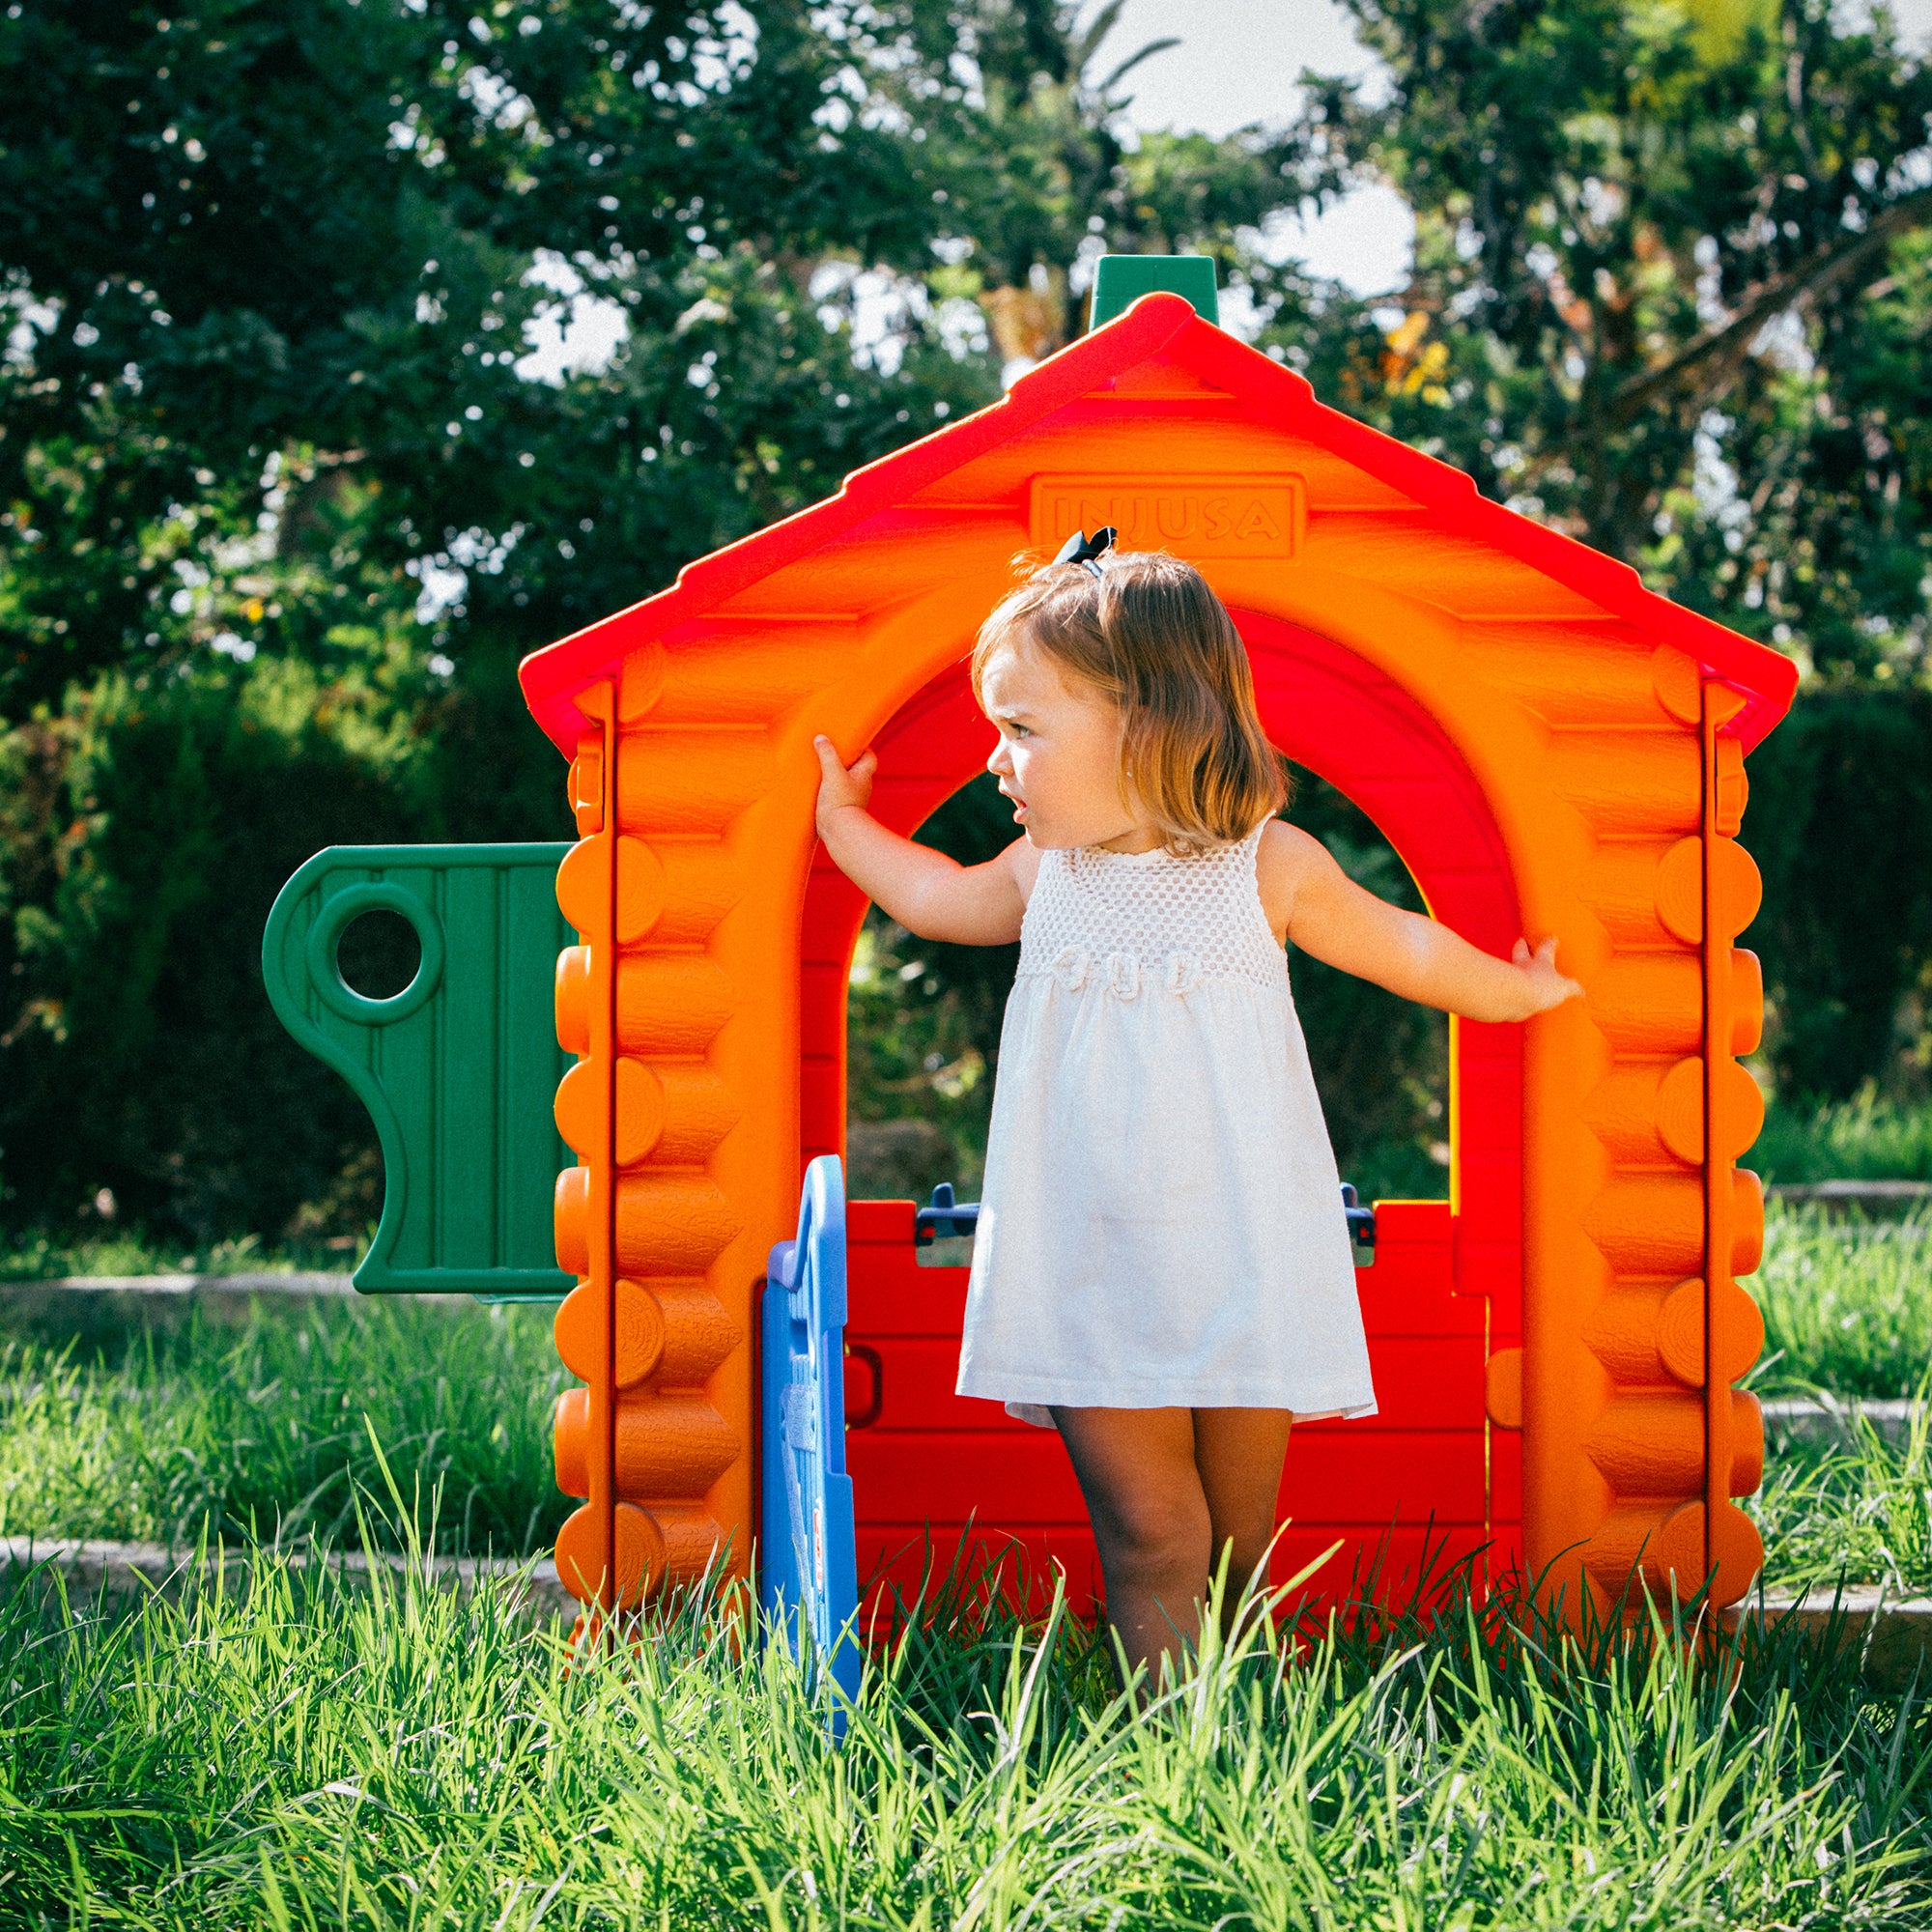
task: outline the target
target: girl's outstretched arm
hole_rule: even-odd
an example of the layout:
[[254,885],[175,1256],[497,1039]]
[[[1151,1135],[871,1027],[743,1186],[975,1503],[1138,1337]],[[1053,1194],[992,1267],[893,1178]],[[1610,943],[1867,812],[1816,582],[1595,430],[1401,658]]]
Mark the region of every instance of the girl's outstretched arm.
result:
[[813,740],[822,772],[816,813],[817,831],[835,864],[892,918],[920,938],[964,944],[993,945],[1016,942],[1037,860],[1024,836],[990,862],[970,867],[882,827],[867,810],[877,759],[869,749],[848,770],[830,739],[821,735]]
[[1582,987],[1556,969],[1553,936],[1534,950],[1519,937],[1509,962],[1484,952],[1438,923],[1392,906],[1351,881],[1319,839],[1277,820],[1263,838],[1258,868],[1264,910],[1292,943],[1320,960],[1383,986],[1400,996],[1480,1021],[1520,1021],[1581,995]]

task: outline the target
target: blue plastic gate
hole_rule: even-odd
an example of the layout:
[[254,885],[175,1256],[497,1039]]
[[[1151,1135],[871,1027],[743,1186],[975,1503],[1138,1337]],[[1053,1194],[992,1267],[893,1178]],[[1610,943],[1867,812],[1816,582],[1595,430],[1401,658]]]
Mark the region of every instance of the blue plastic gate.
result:
[[[846,1313],[845,1200],[839,1160],[830,1154],[812,1160],[806,1173],[796,1239],[773,1247],[763,1304],[760,1598],[772,1627],[786,1630],[796,1650],[808,1634],[812,1657],[830,1661],[832,1678],[848,1701],[857,1695],[862,1659],[856,1629],[857,1587],[853,1488],[844,1466],[843,1334]],[[836,1736],[843,1731],[843,1712],[835,1700],[830,1719]]]

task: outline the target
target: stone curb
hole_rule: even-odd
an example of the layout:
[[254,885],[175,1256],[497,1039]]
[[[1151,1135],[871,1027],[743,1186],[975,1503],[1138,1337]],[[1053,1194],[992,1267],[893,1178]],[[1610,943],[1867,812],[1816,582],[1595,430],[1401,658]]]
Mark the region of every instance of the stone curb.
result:
[[1767,1400],[1762,1405],[1767,1433],[1776,1431],[1790,1438],[1820,1441],[1835,1435],[1849,1442],[1857,1438],[1859,1422],[1867,1423],[1880,1437],[1893,1444],[1906,1438],[1922,1405],[1908,1399],[1839,1398],[1825,1394],[1820,1397]]
[[1893,1597],[1875,1584],[1814,1590],[1803,1598],[1754,1597],[1721,1613],[1725,1628],[1732,1629],[1747,1617],[1771,1626],[1789,1619],[1806,1638],[1823,1649],[1829,1645],[1837,1655],[1860,1654],[1864,1681],[1875,1689],[1897,1693],[1915,1686],[1922,1692],[1932,1689],[1932,1599]]
[[[10,1570],[43,1563],[61,1574],[71,1599],[84,1604],[119,1592],[149,1588],[174,1599],[190,1581],[204,1578],[218,1567],[226,1574],[244,1571],[254,1552],[245,1547],[228,1546],[199,1553],[153,1544],[23,1535],[0,1538],[0,1579]],[[432,1556],[421,1559],[421,1568],[436,1584],[453,1582],[466,1594],[487,1577],[511,1582],[523,1592],[523,1603],[538,1619],[575,1615],[582,1605],[560,1584],[554,1560],[505,1559]],[[329,1552],[319,1559],[304,1551],[290,1551],[287,1559],[297,1568],[320,1560],[339,1576],[365,1577],[376,1566],[400,1578],[412,1565],[403,1555]]]
[[[197,1316],[223,1326],[244,1322],[257,1299],[279,1302],[290,1308],[308,1302],[361,1300],[347,1272],[256,1272],[220,1275],[180,1273],[138,1276],[66,1277],[40,1281],[0,1283],[0,1332],[59,1342],[73,1338],[106,1341],[118,1333],[176,1329]],[[469,1295],[412,1295],[367,1297],[448,1310],[475,1306]]]
[[1765,1189],[1769,1198],[1792,1204],[1813,1203],[1853,1207],[1898,1206],[1932,1200],[1932,1182],[1904,1179],[1881,1179],[1869,1180],[1834,1179],[1812,1183],[1774,1183]]
[[124,1293],[161,1295],[276,1293],[311,1296],[348,1295],[355,1293],[351,1273],[330,1271],[257,1271],[220,1274],[197,1273],[158,1273],[142,1275],[64,1277],[0,1284],[0,1290],[9,1295],[35,1292],[76,1294]]
[[[1861,1655],[1863,1679],[1875,1689],[1897,1693],[1916,1684],[1932,1689],[1932,1599],[1893,1599],[1878,1586],[1855,1586],[1838,1591],[1817,1590],[1801,1599],[1765,1596],[1721,1613],[1727,1630],[1748,1617],[1772,1626],[1789,1618],[1812,1643]],[[14,1536],[0,1539],[0,1579],[10,1568],[44,1563],[61,1574],[71,1601],[85,1605],[118,1593],[152,1588],[171,1598],[219,1564],[226,1571],[243,1571],[252,1553],[244,1548],[223,1548],[201,1558],[156,1545],[98,1540]],[[469,1590],[486,1577],[521,1582],[526,1587],[526,1605],[537,1621],[574,1617],[581,1606],[559,1583],[554,1561],[433,1557],[421,1566],[433,1580]],[[367,1576],[372,1558],[345,1551],[323,1558],[337,1574]],[[409,1558],[385,1555],[372,1560],[397,1577],[409,1569]],[[313,1559],[297,1552],[290,1559],[298,1566]]]

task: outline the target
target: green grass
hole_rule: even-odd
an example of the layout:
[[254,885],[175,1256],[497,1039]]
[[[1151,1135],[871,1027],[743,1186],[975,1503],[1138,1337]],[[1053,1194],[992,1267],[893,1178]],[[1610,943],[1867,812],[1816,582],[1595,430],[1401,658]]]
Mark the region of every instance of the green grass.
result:
[[[1794,1632],[1747,1626],[1715,1662],[1651,1626],[1627,1642],[1563,1639],[1506,1595],[1474,1608],[1448,1583],[1431,1608],[1316,1634],[1291,1661],[1266,1618],[1137,1719],[1119,1697],[1093,1631],[1066,1619],[1026,1628],[955,1585],[873,1661],[842,1747],[781,1648],[742,1657],[727,1601],[687,1600],[612,1656],[574,1657],[491,1579],[468,1600],[409,1574],[355,1586],[257,1545],[222,1588],[75,1613],[47,1583],[0,1578],[0,1924],[185,1927],[1019,1927],[1520,1928],[1888,1927],[1932,1922],[1932,1722],[1916,1702],[1879,1695],[1801,1653]],[[205,1528],[400,1548],[529,1551],[546,1546],[566,1508],[549,1475],[548,1410],[562,1380],[540,1309],[258,1300],[240,1330],[199,1322],[102,1361],[13,1347],[0,1361],[0,1526],[190,1542]],[[1756,1503],[1777,1582],[1883,1577],[1896,1588],[1932,1587],[1932,1445],[1923,1427],[1907,1444],[1793,1450]],[[1925,1219],[1865,1225],[1774,1209],[1763,1292],[1782,1377],[1829,1361],[1897,1382],[1911,1349],[1864,1345],[1914,1313]],[[420,1543],[400,1500],[441,1491]],[[387,1516],[357,1506],[393,1480]]]
[[1763,1131],[1745,1160],[1769,1182],[1804,1183],[1836,1179],[1913,1179],[1932,1181],[1932,1103],[1908,1104],[1881,1097],[1869,1084],[1857,1095],[1841,1102],[1776,1102],[1768,1108]]
[[841,1747],[780,1645],[750,1657],[717,1598],[687,1601],[611,1654],[571,1658],[554,1632],[531,1632],[496,1587],[466,1601],[411,1577],[355,1590],[257,1553],[240,1588],[99,1619],[72,1616],[31,1588],[0,1604],[0,1923],[14,1926],[1010,1928],[1563,1928],[1900,1927],[1932,1916],[1931,1727],[1918,1703],[1863,1692],[1847,1673],[1807,1667],[1789,1631],[1744,1636],[1708,1663],[1663,1630],[1620,1642],[1561,1640],[1505,1602],[1322,1635],[1292,1659],[1266,1616],[1207,1656],[1143,1717],[1118,1696],[1091,1632],[1060,1616],[1028,1630],[956,1593],[873,1659]]
[[1892,1221],[1833,1215],[1815,1205],[1784,1208],[1774,1203],[1767,1211],[1765,1264],[1747,1285],[1764,1310],[1767,1356],[1753,1378],[1754,1385],[1774,1391],[1820,1386],[1847,1396],[1900,1397],[1915,1391],[1932,1364],[1932,1207]]
[[[1759,1520],[1766,1545],[1766,1570],[1781,1591],[1849,1580],[1881,1583],[1896,1594],[1932,1595],[1932,1409],[1921,1406],[1902,1439],[1889,1440],[1865,1421],[1858,1420],[1841,1440],[1778,1442],[1774,1430],[1768,1452],[1765,1486],[1747,1506]],[[1917,1390],[1921,1402],[1932,1395],[1932,1376]]]
[[378,1482],[374,1430],[408,1493],[442,1492],[442,1547],[471,1552],[519,1553],[547,1547],[571,1505],[554,1489],[550,1411],[567,1377],[554,1354],[547,1309],[374,1300],[274,1303],[258,1296],[236,1330],[197,1319],[175,1336],[143,1338],[115,1362],[16,1343],[0,1347],[0,1530],[192,1544],[204,1530],[229,1537],[342,1537],[353,1527],[356,1486]]

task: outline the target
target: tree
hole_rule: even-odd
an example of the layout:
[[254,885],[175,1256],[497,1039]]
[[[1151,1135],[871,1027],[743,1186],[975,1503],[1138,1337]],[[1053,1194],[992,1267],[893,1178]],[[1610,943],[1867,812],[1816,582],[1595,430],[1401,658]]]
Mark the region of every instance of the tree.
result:
[[[1266,338],[1333,399],[1472,472],[1485,492],[1630,561],[1655,588],[1793,655],[1807,671],[1798,718],[1756,760],[1765,781],[1746,835],[1769,853],[1765,923],[1775,1021],[1768,1048],[1784,1087],[1842,1095],[1873,1076],[1922,1082],[1923,1052],[1895,1053],[1894,1015],[1932,959],[1922,908],[1897,859],[1932,842],[1932,800],[1907,775],[1932,758],[1924,707],[1852,701],[1850,692],[1924,683],[1932,554],[1932,69],[1904,52],[1882,7],[1863,27],[1820,0],[1736,0],[1724,7],[1602,0],[1350,0],[1364,39],[1387,66],[1376,84],[1311,81],[1311,111],[1296,132],[1301,180],[1317,197],[1371,176],[1396,184],[1417,213],[1412,283],[1383,303],[1286,284]],[[1902,812],[1889,838],[1832,838],[1850,819],[1816,809],[1857,787]]]
[[[279,1221],[356,1158],[367,1129],[274,1034],[251,968],[270,895],[292,863],[332,837],[557,836],[566,829],[554,755],[523,716],[512,673],[520,654],[656,586],[685,559],[823,493],[842,471],[910,435],[912,397],[926,419],[992,392],[984,368],[915,342],[892,369],[857,361],[810,291],[811,264],[835,249],[917,256],[926,230],[901,133],[816,122],[845,55],[801,7],[761,7],[753,43],[733,37],[734,9],[620,10],[589,1],[486,9],[213,0],[179,17],[152,8],[12,9],[0,28],[0,270],[14,323],[0,388],[0,754],[14,780],[0,843],[0,1137],[14,1218],[62,1220],[103,1186],[156,1226],[193,1238]],[[606,297],[623,346],[601,366],[530,380],[526,331],[573,282]],[[242,1091],[217,1071],[252,1061]]]
[[944,285],[982,305],[1005,359],[1034,362],[1082,332],[1093,264],[1101,253],[1206,252],[1239,277],[1256,266],[1236,240],[1244,227],[1257,227],[1295,192],[1294,149],[1282,135],[1258,128],[1227,140],[1156,132],[1131,139],[1121,118],[1132,99],[1127,84],[1143,63],[1179,43],[1157,39],[1123,53],[1113,43],[1124,0],[1108,0],[1085,23],[1069,0],[984,0],[971,8],[918,2],[905,15],[916,62],[878,68],[878,82],[892,102],[926,127],[925,166],[948,217],[946,251],[958,270]]
[[1387,65],[1386,90],[1320,81],[1300,139],[1304,180],[1320,194],[1373,174],[1396,184],[1417,212],[1416,270],[1398,323],[1383,330],[1344,303],[1312,332],[1294,316],[1293,347],[1321,384],[1404,437],[1437,448],[1492,495],[1634,563],[1659,587],[1833,674],[1910,675],[1922,661],[1924,629],[1926,242],[1932,213],[1932,71],[1904,54],[1883,8],[1856,31],[1824,0],[1738,0],[1724,8],[1605,0],[1350,0],[1364,40]]
[[[560,768],[524,713],[513,676],[518,657],[668,582],[685,561],[831,492],[845,472],[999,392],[976,301],[1071,258],[1095,190],[1120,219],[1215,234],[1263,197],[1247,147],[1176,149],[1151,203],[1106,128],[1117,95],[1080,79],[1098,45],[1059,0],[632,8],[602,0],[205,0],[186,10],[22,3],[0,16],[0,289],[12,325],[0,380],[0,759],[14,780],[0,832],[0,1153],[13,1220],[61,1220],[104,1186],[157,1227],[194,1237],[274,1224],[361,1158],[362,1127],[275,1034],[252,982],[210,962],[248,962],[283,863],[334,837],[562,837]],[[534,372],[533,338],[573,319],[604,327],[606,353]],[[238,1027],[255,1069],[251,1120],[213,1069]],[[883,291],[890,326],[868,339],[858,327],[868,289]]]

